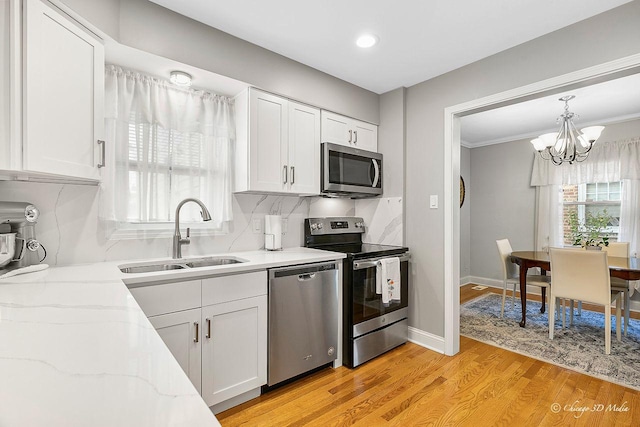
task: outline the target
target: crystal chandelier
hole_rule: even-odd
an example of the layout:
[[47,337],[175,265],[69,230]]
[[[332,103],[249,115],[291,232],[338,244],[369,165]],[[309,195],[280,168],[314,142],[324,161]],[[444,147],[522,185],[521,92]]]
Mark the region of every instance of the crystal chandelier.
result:
[[572,95],[561,97],[559,100],[565,103],[565,109],[563,114],[558,117],[557,122],[561,124],[560,131],[541,135],[537,138],[530,141],[544,160],[551,160],[555,165],[559,165],[565,162],[571,163],[584,161],[587,157],[591,149],[603,130],[605,126],[593,126],[584,128],[578,131],[574,124],[572,119],[577,116],[569,110],[568,102],[576,97]]

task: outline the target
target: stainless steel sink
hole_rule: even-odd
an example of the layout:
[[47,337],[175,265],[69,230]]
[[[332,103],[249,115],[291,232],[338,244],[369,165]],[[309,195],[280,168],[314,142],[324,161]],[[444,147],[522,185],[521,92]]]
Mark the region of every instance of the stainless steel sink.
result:
[[126,273],[141,273],[154,272],[175,270],[184,269],[187,267],[181,264],[151,264],[149,265],[143,265],[124,267],[120,267],[121,272]]
[[195,260],[189,261],[184,264],[190,268],[197,268],[213,266],[235,264],[245,262],[236,258],[224,257],[216,257],[214,258],[206,258]]
[[227,265],[247,262],[244,260],[232,257],[208,257],[204,258],[178,260],[149,264],[127,265],[118,266],[121,272],[130,274],[167,271],[185,269],[210,267],[213,266]]

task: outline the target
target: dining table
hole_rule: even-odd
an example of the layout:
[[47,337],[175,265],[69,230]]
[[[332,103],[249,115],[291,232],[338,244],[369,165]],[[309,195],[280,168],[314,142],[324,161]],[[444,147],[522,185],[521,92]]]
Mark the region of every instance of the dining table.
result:
[[[547,271],[551,271],[550,258],[549,254],[545,251],[513,251],[510,256],[511,262],[520,266],[520,272],[519,276],[522,313],[522,317],[519,323],[521,327],[525,327],[526,323],[526,276],[529,269],[537,267],[541,269],[541,274],[545,275]],[[615,277],[626,280],[640,280],[640,258],[632,257],[616,257],[608,256],[608,263],[611,277]],[[542,303],[541,312],[544,313],[545,307],[546,288],[542,288]]]

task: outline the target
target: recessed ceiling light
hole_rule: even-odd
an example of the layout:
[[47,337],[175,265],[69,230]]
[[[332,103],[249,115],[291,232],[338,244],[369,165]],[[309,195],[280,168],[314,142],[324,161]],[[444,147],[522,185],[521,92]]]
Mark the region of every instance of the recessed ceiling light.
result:
[[189,74],[185,72],[179,71],[172,71],[170,74],[170,81],[174,84],[180,86],[191,86],[192,82],[192,76]]
[[362,48],[369,48],[375,45],[378,41],[378,37],[372,34],[364,34],[358,38],[356,42],[357,46],[361,47]]

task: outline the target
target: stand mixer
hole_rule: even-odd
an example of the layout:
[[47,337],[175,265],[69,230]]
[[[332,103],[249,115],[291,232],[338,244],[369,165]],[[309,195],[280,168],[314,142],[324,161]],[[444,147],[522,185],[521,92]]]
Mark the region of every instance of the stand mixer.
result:
[[8,202],[0,201],[0,272],[10,270],[16,269],[38,264],[45,259],[40,257],[39,250],[42,246],[36,238],[35,227],[39,214],[38,209],[30,203],[24,202]]

